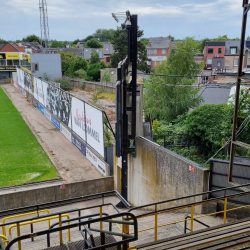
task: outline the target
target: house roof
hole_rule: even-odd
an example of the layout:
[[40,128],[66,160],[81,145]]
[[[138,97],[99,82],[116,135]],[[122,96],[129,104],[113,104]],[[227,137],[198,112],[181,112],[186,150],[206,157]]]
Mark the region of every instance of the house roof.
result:
[[104,47],[104,54],[113,54],[114,53],[113,44],[112,44],[109,42],[102,42],[102,43]]
[[[236,50],[236,54],[233,54],[235,56],[236,55],[236,56],[239,55],[240,51],[240,41],[226,41],[225,44],[225,56],[229,56],[232,55],[231,53],[231,49],[232,47],[236,47],[237,48]],[[245,54],[245,50],[244,48],[244,52]],[[245,46],[246,48],[246,45]]]
[[1,48],[6,44],[0,44],[0,51],[1,49]]
[[[14,47],[12,43],[7,43],[3,45],[0,49],[0,52],[2,50],[4,52],[14,52],[12,51],[14,48],[15,53],[17,50],[17,52],[21,52],[15,47]],[[7,47],[11,48],[11,50],[9,49],[6,50]]]
[[227,103],[230,93],[231,88],[232,87],[225,84],[219,84],[221,85],[215,84],[217,85],[213,84],[210,83],[205,86],[199,91],[198,95],[203,97],[204,101],[198,106],[201,106],[207,104],[216,104]]
[[149,40],[150,46],[147,47],[150,48],[160,48],[158,49],[164,48],[162,49],[166,48],[169,48],[171,40],[171,39],[168,38],[170,37],[151,37]]
[[75,54],[73,55],[82,56],[84,55],[84,52],[82,48],[61,48],[60,50],[65,53],[69,52]]
[[225,46],[225,41],[207,41],[205,46]]

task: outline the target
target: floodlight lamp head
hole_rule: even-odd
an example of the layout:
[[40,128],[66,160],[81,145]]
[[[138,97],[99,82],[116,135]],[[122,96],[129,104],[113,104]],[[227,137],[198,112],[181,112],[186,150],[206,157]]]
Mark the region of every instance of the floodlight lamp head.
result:
[[131,25],[131,22],[128,18],[125,24],[126,28],[129,29],[130,29]]

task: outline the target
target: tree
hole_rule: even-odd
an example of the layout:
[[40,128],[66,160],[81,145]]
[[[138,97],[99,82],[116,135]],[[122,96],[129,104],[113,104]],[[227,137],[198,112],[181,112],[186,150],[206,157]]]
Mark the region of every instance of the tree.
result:
[[0,44],[6,44],[8,42],[5,40],[0,38]]
[[103,76],[101,80],[105,82],[110,82],[110,76],[108,72],[106,71],[105,71]]
[[80,69],[74,72],[74,76],[76,76],[78,78],[86,79],[87,75],[87,72],[85,71],[86,70]]
[[41,44],[41,41],[39,37],[33,34],[34,35],[29,35],[22,39],[23,42],[39,42],[37,43]]
[[101,42],[108,42],[112,40],[114,36],[115,32],[115,30],[113,29],[97,29],[95,33],[94,32],[93,37],[97,39]]
[[87,36],[85,39],[79,40],[82,42],[87,42],[89,40],[93,39],[95,37],[92,35]]
[[83,57],[79,56],[73,56],[69,63],[69,66],[65,74],[70,77],[74,77],[74,73],[80,69],[82,69],[86,71],[88,67],[88,63],[87,62]]
[[250,41],[250,36],[248,36],[247,39],[247,41]]
[[97,39],[93,38],[89,40],[88,40],[84,47],[87,48],[103,48],[103,44],[100,43]]
[[[123,60],[127,55],[127,30],[124,23],[123,25],[122,23],[121,28],[117,28],[113,39],[111,42],[113,45],[115,53],[111,56],[111,66],[115,68],[117,67],[119,62]],[[145,71],[147,68],[148,70],[147,61],[150,61],[147,57],[145,44],[141,41],[138,41],[138,53],[137,68],[140,70]],[[137,35],[138,39],[142,37],[144,34],[142,30],[141,29],[140,31],[138,26]]]
[[61,48],[65,47],[61,41],[56,41],[56,40],[52,42],[50,47],[53,48]]
[[104,62],[99,62],[101,63],[91,64],[89,65],[87,71],[87,80],[99,81],[100,79],[100,69],[106,68],[106,66]]
[[140,40],[147,48],[147,46],[149,42],[149,38],[141,38]]
[[96,50],[92,50],[90,59],[89,64],[95,64],[100,62],[99,55],[99,54]]
[[197,146],[199,148],[199,152],[205,155],[209,155],[212,154],[221,147],[223,140],[227,139],[228,135],[226,136],[221,133],[222,129],[222,123],[224,122],[223,113],[224,109],[227,104],[207,104],[193,110],[187,117],[186,121],[187,129],[188,134],[192,144]]
[[77,39],[73,41],[73,45],[74,43],[75,45],[79,42],[81,41],[78,39]]
[[63,75],[65,74],[69,67],[70,63],[74,56],[74,54],[69,52],[65,53],[64,52],[60,52],[61,58],[62,67],[62,71]]
[[198,52],[203,53],[206,42],[210,40],[209,38],[204,38],[206,39],[201,40],[197,47]]
[[[144,97],[144,110],[150,112],[153,119],[171,121],[177,118],[177,116],[186,113],[189,109],[189,107],[199,104],[202,100],[202,98],[196,95],[197,91],[192,86],[197,80],[196,76],[192,78],[188,77],[167,77],[155,76],[151,75],[147,81],[146,79],[144,85],[146,89]],[[195,76],[201,71],[201,65],[195,62],[194,56],[196,52],[196,42],[191,38],[187,38],[176,45],[175,51],[170,53],[167,61],[163,61],[159,66],[154,69],[153,73],[159,75],[188,76]],[[191,87],[178,87],[178,85],[185,85]],[[172,86],[166,86],[170,84]]]

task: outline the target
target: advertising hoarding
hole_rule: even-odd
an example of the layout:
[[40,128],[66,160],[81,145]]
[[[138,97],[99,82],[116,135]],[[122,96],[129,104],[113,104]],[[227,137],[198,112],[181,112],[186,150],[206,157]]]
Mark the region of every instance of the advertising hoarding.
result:
[[72,97],[71,113],[68,126],[80,137],[85,141],[86,141],[85,134],[85,117],[84,102],[74,97]]
[[86,120],[87,142],[93,149],[95,149],[103,158],[104,156],[104,136],[103,129],[103,113],[102,111],[97,109],[86,103],[85,102]]
[[55,118],[51,115],[51,122],[60,132],[60,122]]
[[50,121],[51,121],[51,115],[49,111],[45,109],[45,114],[44,114],[46,118]]
[[71,140],[73,145],[85,156],[86,156],[86,148],[84,144],[79,141],[72,133],[71,136]]
[[63,135],[70,141],[71,141],[71,134],[65,126],[61,123],[60,126],[60,130]]
[[45,115],[45,111],[43,106],[38,103],[37,102],[37,107],[40,112],[44,115]]

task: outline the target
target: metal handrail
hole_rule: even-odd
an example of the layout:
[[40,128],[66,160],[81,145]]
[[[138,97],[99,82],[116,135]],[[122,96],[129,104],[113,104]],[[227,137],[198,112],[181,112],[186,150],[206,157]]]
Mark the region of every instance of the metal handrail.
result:
[[[191,220],[191,216],[187,215],[185,218],[184,227],[184,232],[185,234],[187,229],[190,231],[191,231],[191,230],[187,228],[187,222],[187,218],[190,218]],[[207,227],[211,227],[206,224],[202,222],[197,219],[193,218],[194,222],[195,220],[196,222],[201,224],[202,225],[206,226]]]
[[[117,214],[106,217],[103,217],[86,221],[76,223],[68,225],[41,231],[31,234],[27,234],[16,238],[9,242],[10,243],[6,246],[6,250],[10,250],[11,246],[17,242],[21,242],[23,240],[48,234],[48,233],[52,233],[69,229],[85,225],[89,223],[103,222],[103,221],[119,217],[123,217],[132,218],[134,227],[134,231],[135,233],[133,238],[128,238],[118,242],[107,244],[105,245],[105,249],[106,248],[119,245],[128,243],[134,241],[138,240],[138,235],[137,230],[138,232],[138,226],[136,217],[133,214],[126,212],[118,214]],[[104,246],[99,246],[94,248],[92,248],[96,250],[103,249]],[[21,250],[21,249],[22,248],[18,249]]]

